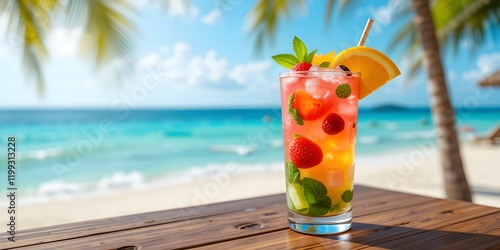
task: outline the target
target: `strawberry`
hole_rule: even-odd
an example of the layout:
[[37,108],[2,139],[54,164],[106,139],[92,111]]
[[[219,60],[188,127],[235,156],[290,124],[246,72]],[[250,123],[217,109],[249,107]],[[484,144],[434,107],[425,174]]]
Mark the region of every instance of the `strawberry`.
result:
[[343,131],[345,126],[345,123],[341,116],[335,113],[331,113],[327,115],[322,124],[322,128],[324,132],[330,135],[334,135],[339,133]]
[[328,111],[329,107],[323,100],[316,99],[308,93],[302,90],[299,90],[293,93],[292,93],[289,99],[289,111],[299,125],[303,124],[302,120],[311,121],[316,120],[320,118]]
[[306,138],[301,136],[297,136],[292,142],[290,146],[290,158],[295,165],[299,168],[305,169],[306,168],[310,168],[320,164],[323,158],[323,153],[320,147],[312,141]]
[[311,69],[312,64],[308,62],[299,62],[299,63],[295,65],[292,69],[292,71],[309,71],[310,67]]

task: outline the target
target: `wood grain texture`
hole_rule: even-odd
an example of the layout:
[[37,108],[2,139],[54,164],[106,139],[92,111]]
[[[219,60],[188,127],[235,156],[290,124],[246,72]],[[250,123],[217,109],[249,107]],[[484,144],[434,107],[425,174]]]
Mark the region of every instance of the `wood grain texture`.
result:
[[392,249],[402,246],[410,248],[414,248],[418,247],[422,249],[440,248],[455,249],[500,249],[500,211],[493,214],[473,219],[473,221],[469,220],[440,228],[436,230],[428,230],[422,233],[408,237],[401,238],[394,241],[390,241],[379,245],[382,247]]
[[[242,210],[249,208],[255,208],[265,206],[272,204],[285,204],[285,197],[281,194],[241,200],[237,202],[226,202],[201,206],[185,208],[140,214],[87,221],[53,226],[33,229],[19,231],[16,237],[19,240],[15,243],[7,242],[6,238],[0,238],[0,249],[7,247],[17,247],[62,240],[89,236],[104,233],[131,229],[169,223],[207,216]],[[375,195],[379,195],[386,191],[379,189],[370,188],[362,186],[356,186],[356,192],[359,192],[360,197]]]
[[[88,247],[102,247],[106,249],[124,246],[124,239],[129,243],[137,246],[150,247],[157,246],[164,249],[183,247],[190,247],[261,234],[274,231],[287,229],[286,218],[286,208],[284,195],[279,196],[272,196],[272,198],[251,199],[250,206],[246,199],[242,206],[230,205],[233,203],[224,203],[218,204],[219,210],[227,211],[223,213],[216,213],[212,215],[208,212],[201,213],[188,220],[172,220],[167,223],[138,227],[127,230],[114,230],[115,225],[105,230],[106,224],[102,224],[100,229],[109,232],[89,236],[36,245],[40,249],[84,249]],[[354,210],[354,215],[365,215],[392,209],[435,201],[435,199],[426,197],[410,195],[396,192],[390,192],[383,190],[359,186],[355,187]],[[236,229],[240,225],[251,225],[258,224],[263,226],[244,230]],[[210,206],[196,208],[203,212],[205,207],[214,208]],[[162,218],[147,218],[162,222]],[[123,224],[128,224],[128,221],[124,220]],[[225,209],[229,204],[231,209]],[[128,216],[122,219],[132,219]],[[240,200],[234,203],[240,204]]]
[[[382,247],[382,249],[406,248],[405,244],[393,245],[388,248],[384,248],[384,244],[414,236],[425,233],[431,234],[439,228],[463,222],[463,223],[480,224],[472,219],[487,215],[497,213],[499,209],[475,205],[464,202],[448,200],[435,200],[435,201],[414,206],[406,207],[373,214],[356,216],[353,221],[353,228],[346,233],[330,236],[309,236],[286,230],[271,233],[266,235],[243,238],[202,247],[199,249],[231,249],[240,246],[246,249],[256,249],[263,248],[278,249],[282,248],[291,249],[314,248],[351,249],[361,249],[369,247]],[[443,244],[450,244],[454,243],[453,239],[445,238]],[[419,248],[417,243],[413,248],[420,249],[434,249],[432,248]]]
[[53,226],[19,231],[16,243],[6,242],[5,238],[0,239],[0,250],[9,247],[16,247],[63,240],[67,239],[84,237],[104,233],[116,231],[127,230],[180,221],[225,213],[250,208],[256,208],[273,204],[282,204],[286,202],[285,198],[282,194],[274,195],[256,198],[240,200],[237,202],[226,202],[202,206],[154,212],[124,216],[59,225]]
[[[190,248],[209,249],[308,249],[312,248],[353,249],[391,249],[403,247],[428,249],[449,244],[457,249],[466,246],[497,247],[500,243],[500,210],[496,208],[480,206],[465,202],[438,199],[360,186],[356,186],[354,192],[353,229],[345,233],[331,236],[314,236],[299,234],[288,229],[286,218],[286,202],[284,194],[208,205],[184,209],[178,209],[69,224],[17,232],[20,240],[14,244],[4,241],[0,243],[0,249],[117,249],[127,246],[136,246],[142,249],[186,249]],[[477,241],[481,241],[481,245],[473,244]]]

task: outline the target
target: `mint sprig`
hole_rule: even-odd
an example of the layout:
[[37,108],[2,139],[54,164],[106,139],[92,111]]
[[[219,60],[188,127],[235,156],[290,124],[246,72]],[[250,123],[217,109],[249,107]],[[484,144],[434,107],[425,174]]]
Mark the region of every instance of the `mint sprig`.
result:
[[322,62],[319,66],[323,68],[328,68],[330,64],[330,62]]
[[340,98],[346,98],[350,96],[351,92],[351,88],[349,84],[345,83],[346,84],[339,84],[341,85],[337,86],[336,91],[335,90],[337,96]]
[[330,208],[329,212],[332,212],[337,210],[340,209],[341,202],[339,201],[338,203],[334,205]]
[[296,123],[301,126],[304,124],[303,120],[300,116],[297,109],[293,108],[293,101],[295,97],[295,93],[292,93],[289,98],[288,101],[288,110],[290,114],[293,118]]
[[272,56],[273,60],[281,66],[287,68],[291,69],[292,68],[297,64],[299,63],[299,61],[296,56],[295,56],[291,54],[280,54]]
[[311,63],[314,56],[317,51],[317,49],[311,52],[311,53],[307,55],[305,62]]
[[300,178],[300,172],[294,163],[290,160],[286,163],[286,168],[285,170],[287,179],[289,183],[294,183],[299,182]]
[[306,45],[296,36],[295,36],[292,43],[294,52],[295,52],[295,55],[289,54],[279,54],[272,56],[273,60],[278,63],[282,67],[290,69],[294,67],[297,63],[304,62],[311,63],[314,56],[317,50],[315,50],[310,53],[309,54]]
[[313,216],[324,215],[329,212],[331,205],[331,198],[327,194],[327,189],[325,185],[321,182],[317,180],[310,178],[305,177],[303,180],[304,195],[307,203],[310,205],[308,212],[308,214]]
[[303,179],[304,195],[308,204],[313,205],[311,204],[316,204],[318,203],[327,196],[327,189],[325,185],[321,182],[317,180],[310,178],[307,177]]
[[311,215],[315,216],[324,215],[329,212],[331,204],[331,199],[329,196],[325,196],[324,198],[317,203],[315,204],[310,205],[309,209],[308,214]]
[[[351,202],[353,198],[353,192],[350,190],[345,190],[341,196],[342,200],[346,203]],[[307,199],[307,196],[306,197]]]
[[299,61],[307,61],[306,58],[307,60],[308,53],[306,45],[296,36],[295,36],[293,40],[293,49],[295,53],[295,54]]

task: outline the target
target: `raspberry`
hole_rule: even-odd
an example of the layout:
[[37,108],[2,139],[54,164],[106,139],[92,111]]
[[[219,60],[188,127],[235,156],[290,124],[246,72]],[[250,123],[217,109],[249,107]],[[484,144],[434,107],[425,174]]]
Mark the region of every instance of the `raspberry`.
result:
[[311,69],[312,64],[307,62],[301,62],[297,64],[293,67],[292,71],[309,71],[310,67]]
[[339,133],[343,131],[345,126],[345,123],[341,116],[335,113],[331,113],[327,115],[322,124],[322,128],[325,133],[330,135],[334,135]]

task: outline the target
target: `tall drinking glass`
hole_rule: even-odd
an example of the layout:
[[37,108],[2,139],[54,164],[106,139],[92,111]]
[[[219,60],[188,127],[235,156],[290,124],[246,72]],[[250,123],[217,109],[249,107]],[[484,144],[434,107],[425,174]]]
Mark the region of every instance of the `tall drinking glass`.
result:
[[280,75],[281,98],[284,142],[284,150],[288,214],[288,223],[290,228],[298,232],[309,234],[333,234],[345,231],[351,227],[354,171],[355,146],[357,122],[360,73],[343,71],[320,71],[298,72],[291,71]]

